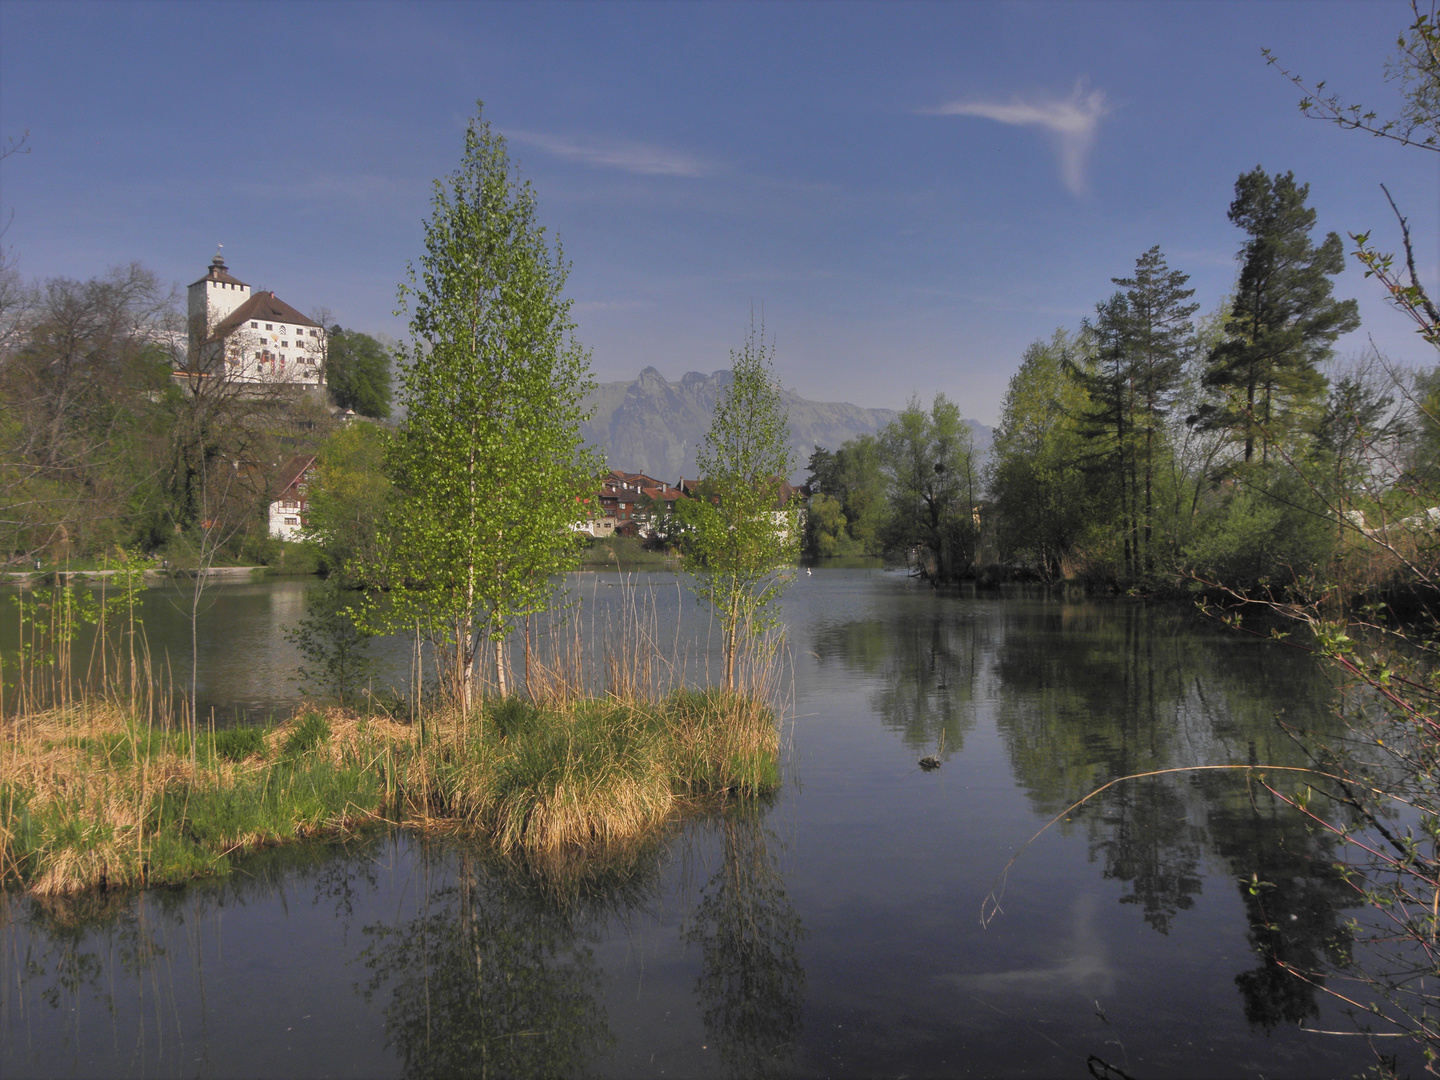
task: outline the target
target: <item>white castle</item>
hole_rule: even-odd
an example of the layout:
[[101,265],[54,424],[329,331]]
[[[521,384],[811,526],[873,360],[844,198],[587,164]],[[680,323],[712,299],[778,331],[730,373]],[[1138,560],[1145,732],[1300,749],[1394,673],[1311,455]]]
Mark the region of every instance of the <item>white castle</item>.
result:
[[222,256],[216,253],[205,276],[188,286],[189,356],[192,370],[238,382],[292,385],[319,390],[325,387],[326,329],[268,291],[251,293],[250,286],[229,274]]

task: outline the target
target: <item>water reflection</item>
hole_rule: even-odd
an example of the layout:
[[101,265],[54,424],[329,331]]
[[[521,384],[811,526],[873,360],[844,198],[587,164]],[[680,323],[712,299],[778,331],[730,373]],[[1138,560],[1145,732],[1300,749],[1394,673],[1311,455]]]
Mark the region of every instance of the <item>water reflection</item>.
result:
[[928,611],[906,610],[903,618],[877,618],[822,625],[813,636],[812,649],[822,663],[833,662],[870,676],[877,685],[870,695],[870,704],[886,726],[895,731],[917,752],[935,752],[943,746],[943,757],[962,751],[966,733],[975,726],[975,695],[983,685],[981,666],[992,646],[989,621],[966,618],[952,609],[931,607]]
[[[1265,643],[1197,632],[1183,611],[1130,604],[971,601],[925,612],[907,604],[886,615],[824,626],[815,633],[814,648],[821,660],[874,674],[880,684],[871,701],[882,722],[914,749],[936,745],[943,731],[947,747],[957,751],[979,712],[989,711],[1005,746],[1014,778],[1044,821],[1117,777],[1197,766],[1245,763],[1304,766],[1305,756],[1274,721],[1281,712],[1303,715],[1312,730],[1324,730],[1332,691],[1315,671]],[[1194,906],[1203,888],[1207,860],[1224,867],[1241,894],[1257,966],[1235,978],[1249,1022],[1265,1030],[1318,1016],[1319,977],[1307,982],[1286,969],[1315,972],[1345,964],[1351,942],[1344,913],[1359,900],[1334,867],[1338,855],[1328,837],[1309,828],[1306,818],[1239,773],[1173,773],[1118,783],[1070,814],[1058,827],[1066,835],[1080,830],[1105,877],[1126,885],[1120,903],[1137,906],[1145,923],[1163,936]],[[1088,916],[1082,905],[1076,915],[1076,946],[1060,967],[975,978],[1092,984],[1099,975],[1095,949],[1080,946]]]
[[805,930],[786,892],[776,856],[777,837],[764,823],[764,806],[737,806],[721,818],[722,854],[720,864],[702,890],[684,938],[699,947],[703,967],[694,987],[710,1044],[715,1046],[730,1076],[760,1078],[781,1075],[789,1065],[802,1029],[804,974],[798,949]]
[[[369,942],[362,955],[370,976],[362,988],[367,1000],[383,994],[387,1042],[401,1054],[406,1076],[454,1076],[517,1077],[590,1075],[593,1062],[614,1043],[599,996],[600,977],[592,947],[596,923],[620,896],[602,887],[559,891],[537,878],[462,844],[435,849],[426,844],[421,912],[395,925],[376,923],[363,928]],[[619,895],[631,901],[653,881],[653,861],[642,858],[618,872]]]

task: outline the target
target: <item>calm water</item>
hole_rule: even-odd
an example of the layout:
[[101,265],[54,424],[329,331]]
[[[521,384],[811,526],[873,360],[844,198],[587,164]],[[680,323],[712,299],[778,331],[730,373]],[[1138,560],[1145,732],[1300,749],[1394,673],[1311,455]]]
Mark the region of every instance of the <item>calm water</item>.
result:
[[[346,847],[311,846],[264,853],[229,881],[63,906],[9,900],[0,921],[0,1075],[369,1076],[451,1073],[493,1076],[1086,1076],[1091,1054],[1140,1080],[1176,1076],[1352,1076],[1374,1061],[1362,1038],[1307,1032],[1353,1028],[1326,996],[1267,961],[1274,953],[1303,968],[1341,960],[1354,896],[1330,868],[1335,855],[1290,812],[1233,774],[1192,774],[1119,784],[1029,845],[1007,876],[1000,916],[983,928],[981,904],[1007,860],[1044,822],[1100,783],[1128,773],[1194,764],[1297,761],[1273,719],[1282,711],[1317,723],[1331,695],[1324,677],[1299,651],[1204,626],[1185,612],[1130,603],[940,595],[893,573],[821,570],[796,580],[786,603],[795,688],[786,785],[771,804],[686,822],[619,864],[576,879],[498,863],[478,844],[386,833]],[[202,702],[262,711],[294,702],[293,657],[279,631],[304,611],[306,585],[283,583],[219,588],[204,625]],[[710,661],[708,621],[688,609],[676,638],[674,578],[639,579],[662,636],[697,671]],[[577,577],[582,622],[628,595],[613,574]],[[159,595],[147,614],[152,639],[166,635]],[[1399,1040],[1383,1040],[1415,1074],[1421,1065]],[[929,774],[916,761],[933,752],[945,763]]]

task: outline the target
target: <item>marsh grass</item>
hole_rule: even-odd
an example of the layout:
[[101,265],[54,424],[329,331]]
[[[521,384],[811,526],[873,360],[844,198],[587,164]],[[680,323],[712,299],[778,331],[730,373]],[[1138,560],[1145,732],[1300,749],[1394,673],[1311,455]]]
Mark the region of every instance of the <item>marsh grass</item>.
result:
[[0,771],[0,880],[41,896],[179,882],[231,872],[235,856],[248,850],[312,837],[343,836],[386,820],[420,828],[462,828],[490,836],[501,853],[569,865],[589,851],[620,852],[686,809],[716,800],[766,793],[778,785],[779,734],[771,707],[742,695],[713,690],[674,690],[658,700],[572,697],[561,705],[491,698],[472,714],[432,713],[423,741],[418,726],[341,710],[306,710],[274,729],[243,728],[197,733],[148,727],[112,704],[73,706],[11,721]]
[[557,882],[600,852],[606,861],[642,846],[679,814],[710,802],[765,794],[779,786],[778,666],[773,648],[747,669],[743,690],[697,689],[685,683],[687,661],[678,643],[659,634],[655,604],[631,592],[587,652],[577,617],[525,630],[525,698],[485,696],[468,712],[417,695],[409,715],[361,715],[349,709],[306,707],[278,727],[207,728],[186,715],[157,714],[147,660],[130,684],[147,688],[129,700],[118,690],[66,697],[3,721],[0,755],[0,886],[22,888],[39,897],[70,897],[86,890],[169,884],[231,872],[234,858],[247,851],[311,837],[342,837],[387,821],[421,829],[466,830],[491,838],[500,857],[523,858],[551,868]]

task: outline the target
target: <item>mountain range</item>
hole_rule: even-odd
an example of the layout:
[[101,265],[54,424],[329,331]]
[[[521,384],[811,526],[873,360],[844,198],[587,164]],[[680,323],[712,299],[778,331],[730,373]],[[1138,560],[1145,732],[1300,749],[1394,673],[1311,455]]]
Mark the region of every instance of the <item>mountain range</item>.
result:
[[[685,373],[678,382],[670,382],[654,367],[645,367],[635,380],[599,383],[584,402],[592,417],[581,427],[586,443],[600,450],[609,468],[645,473],[673,483],[681,477],[697,477],[696,452],[708,430],[718,395],[734,378],[730,370]],[[849,439],[879,431],[897,416],[896,410],[860,407],[852,404],[811,401],[790,390],[781,389],[782,406],[788,411],[796,481],[805,478],[809,457],[818,445],[832,450]],[[976,450],[989,451],[991,428],[967,419],[974,433]]]

